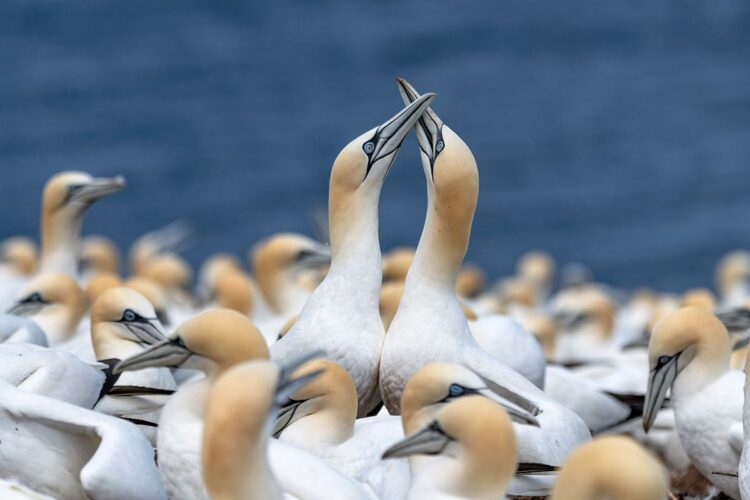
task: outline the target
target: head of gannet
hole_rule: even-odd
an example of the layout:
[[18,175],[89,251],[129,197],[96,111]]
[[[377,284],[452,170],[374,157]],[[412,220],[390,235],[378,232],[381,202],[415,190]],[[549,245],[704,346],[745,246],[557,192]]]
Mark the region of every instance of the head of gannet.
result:
[[242,265],[240,261],[236,256],[225,253],[219,253],[211,256],[202,263],[198,275],[198,284],[199,292],[204,295],[200,298],[208,300],[217,280],[226,272],[242,272]]
[[144,276],[151,279],[159,285],[165,293],[171,293],[175,291],[184,291],[189,290],[192,279],[192,271],[187,261],[178,255],[173,253],[165,253],[153,257],[146,265],[144,272]]
[[128,251],[128,260],[130,272],[134,276],[139,276],[144,273],[148,263],[152,258],[163,253],[173,253],[178,252],[188,246],[191,242],[192,230],[191,226],[187,222],[178,220],[160,228],[141,235],[134,241]]
[[142,295],[151,303],[155,310],[156,314],[163,326],[171,326],[171,321],[167,312],[167,299],[161,287],[154,281],[149,278],[138,276],[129,279],[122,285],[134,290]]
[[561,329],[567,332],[592,332],[602,337],[607,337],[612,333],[616,312],[614,303],[611,297],[597,286],[583,286],[564,290],[555,300],[556,304],[554,317]]
[[248,316],[251,312],[253,307],[253,295],[252,284],[249,277],[243,271],[230,271],[221,275],[215,282],[213,293],[217,306],[234,310]]
[[518,275],[533,285],[538,291],[543,292],[547,290],[551,287],[555,271],[555,262],[551,255],[546,252],[538,250],[532,250],[522,255],[518,260],[516,270]]
[[105,272],[98,273],[89,279],[85,288],[85,294],[89,305],[93,305],[102,294],[108,290],[123,285],[120,279],[116,274]]
[[75,331],[85,311],[85,297],[77,283],[69,276],[62,273],[49,272],[38,275],[28,283],[21,291],[15,304],[9,309],[8,313],[32,318],[46,333],[50,344],[58,343],[72,335]]
[[299,377],[288,375],[297,366],[290,366],[280,371],[279,366],[269,361],[254,361],[240,364],[228,370],[217,378],[210,391],[205,410],[201,452],[202,474],[209,496],[214,499],[264,498],[282,498],[282,493],[272,474],[266,459],[266,448],[272,422],[281,403],[287,400],[290,395],[314,379],[319,374],[315,372]]
[[717,266],[715,275],[716,287],[721,297],[725,298],[737,287],[747,287],[750,283],[750,252],[743,250],[735,250],[722,257]]
[[125,179],[120,176],[113,178],[95,178],[85,172],[63,172],[54,176],[46,183],[42,197],[41,235],[42,257],[42,271],[60,271],[72,274],[77,270],[80,234],[83,215],[91,204],[108,195],[121,190],[125,185]]
[[657,324],[651,336],[649,346],[649,380],[643,415],[643,424],[646,431],[651,427],[670,387],[672,388],[672,397],[677,398],[701,389],[724,374],[730,368],[731,342],[726,328],[712,312],[704,308],[692,306],[680,309],[670,314]]
[[382,271],[384,283],[391,281],[401,282],[405,280],[407,274],[415,255],[415,249],[410,247],[398,247],[383,254],[382,261]]
[[465,264],[458,273],[456,281],[456,294],[461,297],[474,298],[478,296],[484,289],[486,279],[484,271],[478,266],[471,264]]
[[511,420],[505,410],[482,396],[469,396],[449,403],[439,410],[433,419],[420,429],[392,446],[383,454],[383,458],[408,457],[414,455],[439,455],[452,458],[447,462],[441,462],[431,480],[433,487],[448,495],[460,498],[502,498],[516,471],[518,455],[516,440]]
[[404,138],[423,113],[435,96],[434,94],[426,94],[411,102],[397,114],[382,124],[366,132],[353,140],[342,149],[335,160],[331,170],[329,189],[329,233],[333,258],[342,253],[354,255],[351,250],[372,245],[371,236],[377,228],[377,207],[383,182],[396,157]]
[[119,274],[120,259],[119,250],[111,239],[101,236],[89,236],[83,239],[80,260],[80,268],[83,273],[97,274],[98,273],[108,273]]
[[114,373],[156,366],[181,367],[200,369],[210,375],[220,372],[240,362],[258,359],[268,359],[269,351],[262,334],[246,316],[229,309],[211,309],[198,314],[178,327],[166,340],[156,344],[137,354],[120,362],[114,369]]
[[37,247],[35,242],[29,238],[19,236],[9,238],[0,242],[0,264],[6,265],[16,273],[20,275],[30,275],[35,269],[37,261]]
[[631,438],[623,436],[603,436],[583,444],[571,453],[565,461],[556,478],[550,500],[596,500],[604,498],[618,499],[663,500],[668,497],[669,477],[663,465],[646,449]]
[[532,308],[537,305],[538,297],[538,291],[532,283],[525,279],[520,277],[512,277],[501,280],[495,287],[496,291],[500,298],[502,304],[509,306],[514,306],[524,308]]
[[[278,436],[292,425],[303,437],[313,433],[316,441],[330,445],[341,444],[353,435],[358,406],[356,388],[350,375],[345,369],[336,363],[322,359],[316,359],[305,364],[293,374],[294,378],[302,377],[317,372],[321,373],[316,379],[298,390],[282,403],[273,430],[273,435]],[[303,424],[300,429],[298,423]]]
[[306,236],[293,233],[278,233],[260,242],[252,248],[248,256],[259,288],[265,300],[275,313],[280,314],[286,312],[297,303],[299,294],[308,295],[310,291],[306,288],[300,290],[300,276],[306,272],[313,271],[329,264],[331,259],[330,248]]
[[462,397],[472,395],[480,395],[489,399],[506,409],[513,420],[523,424],[539,426],[535,416],[541,412],[536,405],[522,396],[481,377],[472,371],[460,365],[443,362],[432,362],[423,366],[406,382],[401,401],[401,415],[405,433],[409,433],[422,426],[433,417],[436,410],[447,403]]
[[680,307],[688,307],[690,306],[703,307],[712,311],[716,308],[716,302],[714,294],[710,290],[703,288],[696,288],[687,291],[681,296]]
[[91,312],[91,335],[94,351],[98,360],[113,359],[121,359],[141,350],[143,346],[153,344],[166,340],[166,333],[163,326],[160,322],[151,303],[139,293],[131,289],[122,287],[116,287],[108,290],[99,297],[92,307]]
[[[428,107],[415,126],[423,169],[426,177],[429,208],[422,238],[429,240],[432,253],[429,258],[437,272],[442,276],[446,274],[445,269],[453,270],[445,284],[454,288],[457,274],[466,252],[479,191],[479,177],[477,165],[472,152],[462,139],[445,124],[432,109]],[[422,98],[408,82],[400,78],[396,80],[404,103],[414,103]]]

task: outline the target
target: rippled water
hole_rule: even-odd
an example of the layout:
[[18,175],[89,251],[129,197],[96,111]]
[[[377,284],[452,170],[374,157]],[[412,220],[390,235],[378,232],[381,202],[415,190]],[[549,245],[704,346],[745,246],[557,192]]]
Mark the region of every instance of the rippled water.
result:
[[[562,261],[586,261],[599,278],[621,286],[649,285],[673,289],[711,283],[713,264],[724,251],[750,242],[750,4],[740,1],[593,2],[589,1],[355,2],[153,2],[142,0],[123,2],[5,0],[0,5],[0,236],[37,232],[39,190],[51,172],[75,168],[98,174],[123,173],[131,184],[127,191],[93,208],[84,231],[108,234],[124,245],[143,231],[182,217],[193,222],[200,237],[187,255],[194,262],[219,249],[243,254],[251,243],[276,230],[312,231],[310,212],[325,205],[328,170],[340,147],[394,113],[401,103],[392,78],[405,75],[421,91],[437,91],[436,111],[471,146],[480,165],[481,191],[469,256],[495,276],[511,271],[517,255],[531,247],[547,248]],[[381,240],[384,248],[417,242],[424,214],[425,194],[415,141],[410,137],[387,180],[381,204]]]

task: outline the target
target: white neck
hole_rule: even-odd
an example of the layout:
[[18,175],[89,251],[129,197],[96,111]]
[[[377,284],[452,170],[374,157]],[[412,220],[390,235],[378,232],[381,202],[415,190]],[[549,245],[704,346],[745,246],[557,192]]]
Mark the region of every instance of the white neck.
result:
[[42,220],[40,272],[61,272],[73,277],[78,275],[78,258],[80,250],[80,238],[82,222],[82,217],[64,218],[61,213],[56,216],[51,216],[49,221],[46,217]]

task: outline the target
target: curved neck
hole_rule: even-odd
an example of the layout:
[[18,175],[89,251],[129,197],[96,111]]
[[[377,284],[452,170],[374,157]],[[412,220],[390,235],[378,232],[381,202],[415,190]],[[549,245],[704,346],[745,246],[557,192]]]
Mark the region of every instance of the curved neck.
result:
[[422,233],[413,262],[408,272],[405,284],[405,292],[409,287],[409,283],[416,279],[442,289],[454,291],[456,279],[468,247],[473,215],[473,210],[468,220],[458,220],[454,217],[446,217],[447,213],[451,211],[451,205],[441,205],[434,193],[432,186],[428,184],[428,202],[426,218]]
[[685,397],[703,389],[724,375],[730,368],[731,349],[728,336],[714,335],[706,335],[696,344],[684,352],[681,356],[690,356],[690,349],[695,349],[695,356],[677,376],[672,385],[672,396],[678,398]]
[[[375,294],[378,294],[382,277],[382,263],[379,243],[378,222],[378,206],[380,190],[365,187],[361,187],[352,193],[338,193],[332,188],[329,201],[329,219],[332,260],[326,280],[341,278],[350,279],[352,287],[367,290],[373,289]],[[356,283],[351,279],[356,277]]]

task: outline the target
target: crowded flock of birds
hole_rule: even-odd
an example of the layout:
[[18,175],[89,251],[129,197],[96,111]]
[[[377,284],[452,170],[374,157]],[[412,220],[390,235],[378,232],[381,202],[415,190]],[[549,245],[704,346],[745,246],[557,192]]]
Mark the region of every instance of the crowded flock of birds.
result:
[[[644,290],[625,293],[595,282],[583,266],[566,266],[558,274],[551,256],[534,250],[519,258],[516,273],[487,288],[481,269],[464,263],[479,187],[478,169],[469,147],[431,109],[435,94],[420,94],[402,78],[397,84],[405,107],[391,118],[348,143],[335,159],[330,174],[327,244],[292,233],[277,233],[254,245],[249,252],[250,272],[235,255],[217,254],[204,261],[196,277],[179,252],[188,234],[180,223],[138,237],[128,251],[128,276],[120,275],[119,251],[107,237],[81,237],[82,220],[95,201],[125,188],[124,178],[94,178],[82,172],[60,172],[43,189],[40,248],[29,237],[10,237],[0,248],[0,371],[0,498],[128,500],[161,499],[357,499],[550,497],[554,499],[660,499],[681,497],[750,499],[750,430],[750,409],[743,409],[747,345],[750,340],[750,253],[731,252],[718,264],[716,293],[700,288],[677,295]],[[406,134],[415,129],[429,197],[424,227],[417,249],[400,248],[381,255],[378,233],[378,204],[381,188]]]

